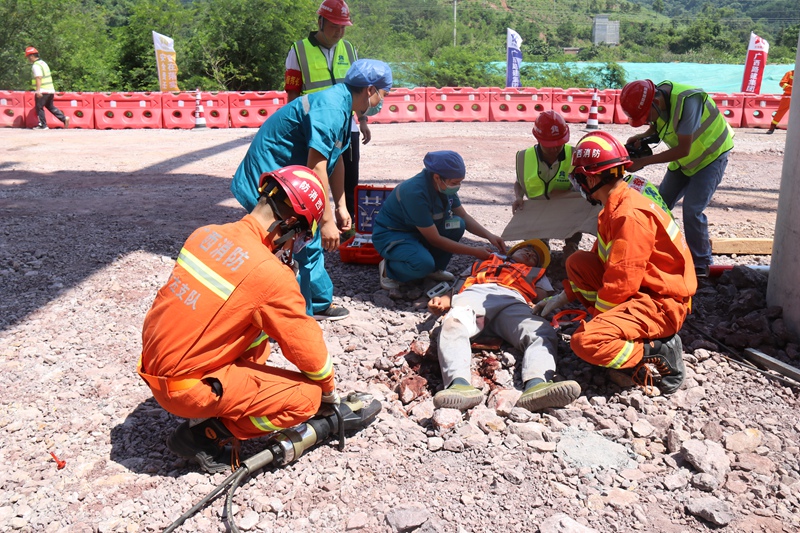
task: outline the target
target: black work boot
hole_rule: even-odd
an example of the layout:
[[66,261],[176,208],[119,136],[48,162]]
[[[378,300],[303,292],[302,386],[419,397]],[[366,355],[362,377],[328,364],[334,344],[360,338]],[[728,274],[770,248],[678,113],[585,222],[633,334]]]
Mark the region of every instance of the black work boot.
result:
[[190,421],[182,422],[167,440],[167,446],[175,454],[198,463],[204,471],[212,474],[225,472],[232,469],[232,453],[230,443],[237,444],[238,442],[217,417],[204,420],[190,427]]
[[664,395],[672,394],[679,389],[683,382],[686,374],[682,354],[682,343],[680,335],[676,334],[668,338],[644,343],[644,354],[641,364],[652,364],[656,369],[661,377],[655,384]]

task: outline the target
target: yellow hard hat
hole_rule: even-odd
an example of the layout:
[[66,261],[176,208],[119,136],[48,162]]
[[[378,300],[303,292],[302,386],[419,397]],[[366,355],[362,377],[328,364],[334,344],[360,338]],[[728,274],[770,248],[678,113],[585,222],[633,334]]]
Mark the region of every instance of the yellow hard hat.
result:
[[536,251],[540,259],[539,268],[546,268],[550,265],[551,257],[549,248],[541,239],[530,239],[519,243],[510,248],[507,253],[507,257],[511,257],[514,252],[525,246],[532,246]]

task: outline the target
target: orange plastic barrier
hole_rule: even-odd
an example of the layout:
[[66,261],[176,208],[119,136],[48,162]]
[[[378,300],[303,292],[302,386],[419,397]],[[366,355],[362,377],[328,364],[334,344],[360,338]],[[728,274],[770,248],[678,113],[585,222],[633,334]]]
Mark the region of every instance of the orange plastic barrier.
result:
[[194,128],[195,122],[196,100],[195,92],[162,92],[162,127],[169,129],[190,129]]
[[21,91],[0,91],[0,127],[4,127],[25,128],[25,106],[24,97],[26,93]]
[[735,93],[731,94],[725,93],[709,93],[709,95],[714,101],[720,111],[723,115],[730,126],[734,128],[741,128],[744,109],[744,98],[747,93]]
[[211,128],[229,128],[230,121],[229,106],[229,93],[225,92],[201,92],[201,101],[207,126]]
[[629,121],[627,116],[622,109],[620,102],[619,96],[621,92],[621,89],[608,89],[604,92],[614,94],[615,100],[613,114],[613,124],[628,124]]
[[[54,97],[53,104],[70,118],[70,129],[94,129],[94,93],[86,92],[57,92]],[[33,92],[25,92],[25,123],[23,127],[34,128],[39,124],[35,106],[35,96]],[[45,110],[46,123],[49,128],[64,128],[64,124],[49,112]]]
[[[555,88],[553,92],[552,109],[560,113],[567,123],[586,123],[590,112],[594,90],[588,89],[569,88],[564,90]],[[598,91],[599,101],[597,112],[598,123],[609,124],[614,122],[616,99],[616,94],[611,90]]]
[[438,88],[427,88],[426,95],[426,120],[430,122],[489,122],[489,96],[492,88],[450,87]]
[[759,95],[745,93],[742,120],[742,127],[753,128],[769,128],[774,114],[779,104],[781,96],[769,94]]
[[[751,128],[759,128],[768,129],[770,126],[775,112],[776,112],[781,99],[781,95],[773,94],[756,95],[748,94],[744,94],[744,101],[742,121],[742,127]],[[789,113],[785,114],[779,125],[783,129],[787,129]]]
[[[162,111],[163,127],[169,129],[194,129],[196,118],[195,118],[197,97],[195,90],[186,92],[170,92],[162,93]],[[229,119],[228,107],[229,103],[228,93],[222,92],[200,92],[201,102],[207,127],[214,128],[229,128]]]
[[392,89],[390,93],[384,97],[384,101],[381,111],[376,115],[369,118],[369,123],[381,124],[398,123],[426,122],[426,116],[425,112],[426,102],[426,87],[412,89],[400,88]]
[[229,103],[230,123],[231,128],[259,128],[264,121],[282,106],[287,103],[287,97],[285,91],[269,91],[265,92],[228,92]]
[[113,93],[95,93],[94,104],[95,129],[160,129],[162,125],[162,94],[158,92],[115,92]]
[[541,112],[552,110],[552,88],[518,87],[520,88],[491,88],[490,97],[490,106],[489,121],[494,122],[513,121],[534,122]]

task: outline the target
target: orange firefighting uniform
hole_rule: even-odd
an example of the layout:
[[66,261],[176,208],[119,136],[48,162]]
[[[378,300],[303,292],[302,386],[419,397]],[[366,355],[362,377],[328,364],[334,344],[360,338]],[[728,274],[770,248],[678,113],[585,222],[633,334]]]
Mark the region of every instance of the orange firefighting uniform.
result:
[[697,284],[692,257],[682,234],[672,218],[651,200],[619,181],[598,217],[597,239],[591,252],[579,251],[568,258],[566,266],[568,279],[563,282],[569,300],[579,299],[594,318],[582,324],[571,337],[571,346],[576,355],[591,364],[611,368],[633,368],[642,360],[643,341],[671,336],[679,331],[686,317]]
[[770,126],[774,129],[778,125],[788,110],[790,106],[793,84],[794,69],[785,73],[779,84],[782,88],[784,92]]
[[[322,393],[334,390],[334,372],[321,330],[313,318],[306,315],[306,307],[293,271],[272,254],[272,244],[266,242],[267,233],[254,217],[248,215],[236,223],[206,226],[195,231],[186,242],[168,281],[160,290],[144,321],[142,355],[138,371],[150,386],[155,398],[164,409],[183,418],[219,417],[234,436],[240,439],[253,438],[306,421],[319,410]],[[284,356],[303,373],[264,366],[270,352],[269,336],[277,342]]]

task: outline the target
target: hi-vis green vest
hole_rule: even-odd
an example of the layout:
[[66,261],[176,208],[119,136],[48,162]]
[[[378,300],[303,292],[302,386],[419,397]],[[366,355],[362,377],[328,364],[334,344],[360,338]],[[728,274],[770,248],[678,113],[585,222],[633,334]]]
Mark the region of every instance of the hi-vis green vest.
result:
[[325,89],[337,83],[343,82],[350,65],[358,59],[353,46],[347,41],[341,40],[337,43],[332,64],[330,70],[325,54],[317,47],[312,45],[307,37],[305,40],[295,42],[293,46],[301,71],[303,83],[301,90],[303,95]]
[[648,180],[642,177],[632,174],[628,174],[622,178],[628,184],[629,188],[636,190],[662,208],[670,217],[674,219],[673,215],[666,203],[660,195],[657,187]]
[[572,188],[569,179],[569,174],[573,171],[572,160],[573,147],[569,145],[564,145],[564,156],[560,163],[558,171],[552,179],[546,182],[539,174],[539,161],[537,154],[536,146],[517,152],[516,157],[516,168],[517,180],[524,190],[528,198],[534,198],[543,195],[549,199],[549,190],[568,190]]
[[656,129],[659,133],[659,137],[671,148],[678,146],[678,137],[676,131],[686,97],[701,94],[703,99],[703,109],[700,127],[694,135],[690,153],[685,157],[669,163],[669,170],[681,170],[686,176],[692,176],[715,160],[722,154],[732,149],[734,133],[712,99],[701,89],[667,81],[662,81],[658,86],[671,85],[669,124],[659,117],[656,122]]
[[[41,91],[46,92],[55,92],[55,89],[51,74],[49,67],[43,60],[39,59],[32,64],[37,65],[42,69]],[[36,80],[34,76],[31,83],[34,90],[36,90]]]

